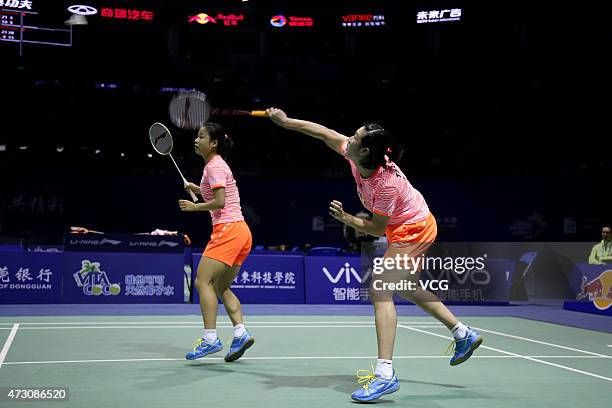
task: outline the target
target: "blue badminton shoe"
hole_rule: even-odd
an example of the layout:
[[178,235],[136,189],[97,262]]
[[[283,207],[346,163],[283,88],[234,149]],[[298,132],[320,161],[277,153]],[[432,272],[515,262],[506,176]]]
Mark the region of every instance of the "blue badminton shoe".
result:
[[255,340],[253,336],[246,330],[245,333],[240,337],[234,337],[230,346],[230,350],[224,358],[226,362],[231,362],[236,360],[240,358],[245,352],[249,348],[253,345]]
[[207,342],[205,339],[201,338],[194,343],[194,346],[193,350],[186,354],[185,357],[188,360],[194,360],[202,358],[207,355],[215,353],[223,349],[223,346],[221,342],[218,338],[215,342]]
[[[361,402],[366,402],[375,400],[381,397],[381,396],[395,392],[400,388],[400,385],[394,370],[391,379],[386,379],[368,370],[359,370],[357,377],[357,382],[364,385],[360,388],[351,394],[351,399]],[[360,375],[361,372],[365,372],[365,375]]]
[[[455,366],[464,362],[471,357],[472,353],[482,344],[483,338],[479,332],[468,327],[468,332],[464,338],[453,340],[447,349],[447,354],[453,353],[450,363],[451,366]],[[454,350],[450,350],[454,347]]]

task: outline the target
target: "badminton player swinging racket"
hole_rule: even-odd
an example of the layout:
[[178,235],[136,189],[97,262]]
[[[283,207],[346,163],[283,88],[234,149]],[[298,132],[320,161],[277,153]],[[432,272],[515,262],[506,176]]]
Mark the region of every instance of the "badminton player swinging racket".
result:
[[209,122],[199,129],[195,142],[195,152],[203,158],[205,163],[200,186],[188,182],[185,188],[202,195],[205,203],[196,203],[186,200],[179,200],[179,205],[182,211],[210,211],[213,227],[212,234],[198,266],[195,284],[199,294],[201,310],[204,322],[204,336],[196,341],[192,350],[186,354],[186,359],[194,360],[222,350],[223,346],[216,333],[217,303],[217,295],[221,299],[234,326],[234,337],[229,351],[225,356],[225,361],[236,361],[254,342],[254,337],[245,329],[240,302],[230,288],[231,284],[251,250],[252,238],[250,230],[244,219],[241,209],[239,191],[231,170],[224,159],[234,143],[220,125]]
[[[384,257],[396,259],[396,255],[406,255],[414,259],[423,256],[437,235],[437,225],[421,193],[414,188],[396,163],[401,155],[401,148],[394,141],[390,134],[377,124],[369,123],[357,129],[353,136],[347,137],[324,126],[312,122],[290,118],[280,109],[270,108],[266,111],[272,121],[283,128],[294,130],[323,141],[329,147],[347,160],[356,183],[357,191],[362,203],[374,216],[369,220],[356,217],[345,212],[341,202],[335,200],[330,203],[329,212],[334,218],[359,231],[376,236],[386,236],[388,244]],[[399,382],[391,364],[396,331],[397,317],[393,298],[394,290],[374,285],[374,277],[369,288],[370,296],[374,305],[378,350],[378,358],[375,372],[357,376],[362,386],[351,395],[353,399],[359,401],[371,401],[398,390]],[[452,331],[455,339],[451,345],[455,348],[450,364],[457,365],[467,360],[482,341],[480,334],[460,322],[433,293],[420,288],[417,283],[415,290],[396,291],[399,295],[416,304],[441,322]],[[398,283],[398,277],[406,277],[414,282],[422,270],[416,270],[404,276],[399,268],[378,275],[383,283]]]

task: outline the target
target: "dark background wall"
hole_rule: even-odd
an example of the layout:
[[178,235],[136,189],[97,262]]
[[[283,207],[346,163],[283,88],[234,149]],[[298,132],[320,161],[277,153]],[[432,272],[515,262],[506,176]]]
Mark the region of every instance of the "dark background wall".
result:
[[[408,150],[400,164],[413,184],[424,194],[441,226],[441,240],[596,240],[602,223],[610,223],[607,186],[610,179],[609,93],[612,14],[608,5],[588,2],[574,8],[558,4],[469,1],[445,2],[312,2],[287,6],[280,2],[132,2],[110,1],[101,5],[155,10],[155,24],[136,24],[92,18],[88,26],[75,28],[74,46],[66,48],[26,45],[21,57],[15,44],[0,43],[0,84],[4,96],[1,110],[0,151],[0,235],[5,240],[20,240],[25,234],[42,242],[59,242],[67,226],[80,225],[106,231],[139,232],[160,228],[182,230],[202,244],[210,230],[208,214],[181,214],[175,202],[185,194],[168,158],[152,156],[146,132],[152,121],[167,121],[167,104],[173,94],[162,88],[193,87],[206,91],[214,106],[245,109],[279,106],[295,117],[317,121],[350,135],[366,120],[378,121],[401,141]],[[342,228],[325,215],[328,201],[339,198],[352,213],[360,209],[346,163],[321,144],[274,126],[267,120],[218,116],[212,119],[226,126],[237,144],[230,161],[238,180],[243,204],[258,244],[339,244]],[[237,29],[187,24],[186,16],[208,10],[243,13],[253,22]],[[199,180],[203,162],[191,153],[194,134],[175,128],[175,156],[191,181]],[[363,12],[384,13],[388,25],[382,29],[349,29],[338,26],[338,15]],[[279,13],[314,16],[317,24],[314,29],[275,31],[265,22],[268,15]],[[416,10],[462,6],[464,19],[456,23],[416,25]],[[62,1],[39,5],[48,22],[67,19]],[[313,231],[313,217],[323,217],[324,231]]]

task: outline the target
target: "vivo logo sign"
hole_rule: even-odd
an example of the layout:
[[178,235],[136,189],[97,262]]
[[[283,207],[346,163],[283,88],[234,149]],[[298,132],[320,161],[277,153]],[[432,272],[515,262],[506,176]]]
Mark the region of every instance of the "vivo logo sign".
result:
[[336,284],[344,277],[345,284],[351,283],[351,275],[357,282],[362,283],[366,281],[370,273],[369,271],[365,276],[361,277],[357,271],[347,262],[340,269],[334,277],[325,266],[321,269],[325,275],[330,282]]

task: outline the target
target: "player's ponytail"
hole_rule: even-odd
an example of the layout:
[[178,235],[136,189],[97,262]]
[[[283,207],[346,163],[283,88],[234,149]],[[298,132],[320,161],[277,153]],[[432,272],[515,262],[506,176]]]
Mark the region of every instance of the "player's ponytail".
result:
[[395,141],[389,132],[376,123],[367,123],[365,126],[366,133],[361,140],[361,147],[370,149],[368,156],[361,160],[360,165],[366,168],[374,169],[381,165],[386,164],[387,160],[397,163],[400,161],[403,154],[403,147]]

